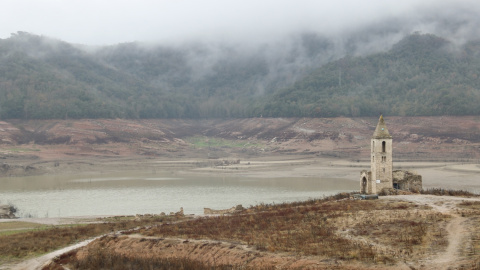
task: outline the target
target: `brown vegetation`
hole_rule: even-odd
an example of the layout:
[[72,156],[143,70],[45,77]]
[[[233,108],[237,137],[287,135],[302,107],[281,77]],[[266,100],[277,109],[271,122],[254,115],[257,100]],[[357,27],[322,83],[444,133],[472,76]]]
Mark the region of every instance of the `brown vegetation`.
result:
[[176,220],[179,217],[165,216],[163,217],[154,217],[146,219],[136,220],[132,218],[124,219],[106,219],[103,223],[87,224],[80,224],[64,226],[46,226],[18,232],[13,231],[8,234],[4,234],[0,235],[0,263],[17,260],[46,253],[77,242],[107,233],[122,230],[128,230],[140,226],[157,224],[166,221]]
[[[388,263],[395,261],[395,257],[418,252],[420,246],[428,246],[442,242],[440,223],[448,218],[438,213],[430,213],[425,209],[418,209],[416,215],[410,215],[413,206],[406,203],[385,204],[377,202],[348,200],[334,201],[313,200],[302,206],[291,206],[287,204],[279,206],[266,206],[261,210],[257,210],[253,213],[239,214],[227,217],[206,218],[182,223],[165,225],[142,231],[144,235],[161,237],[172,236],[197,239],[201,238],[236,241],[240,241],[249,245],[255,245],[259,250],[291,252],[300,255],[318,255],[340,260],[357,260],[365,262]],[[367,235],[377,243],[383,245],[389,245],[386,249],[375,247],[354,237]]]
[[445,189],[441,188],[431,188],[429,189],[423,190],[419,193],[424,194],[426,194],[442,196],[462,196],[475,197],[479,197],[480,195],[464,190]]
[[[123,233],[110,234],[91,243],[87,246],[58,257],[45,269],[64,269],[62,265],[72,269],[309,269],[402,269],[406,267],[418,269],[441,269],[446,266],[462,269],[479,269],[480,257],[480,200],[473,198],[445,197],[426,195],[413,195],[393,196],[372,201],[354,200],[348,192],[325,198],[292,203],[258,205],[228,216],[208,217],[173,221],[173,217],[153,217],[135,221],[115,218],[101,224],[48,229],[46,234],[53,243],[58,236],[72,242],[72,236],[98,235],[109,231],[122,229]],[[38,231],[33,234],[19,234],[26,238],[35,239],[36,245],[46,247],[44,234]],[[2,244],[7,240],[11,247],[16,239],[5,237],[0,239]],[[33,248],[33,252],[44,252]],[[452,239],[457,239],[456,243],[451,243]]]
[[480,201],[463,201],[457,205],[462,209],[459,211],[462,217],[469,217],[467,225],[471,233],[467,242],[464,248],[465,257],[473,261],[471,269],[480,269],[480,227],[477,225],[480,224]]
[[[290,256],[313,259],[324,268],[348,269],[349,264],[361,268],[371,265],[393,266],[406,260],[416,261],[445,249],[448,243],[445,228],[450,216],[433,211],[428,207],[406,202],[400,202],[385,200],[369,201],[353,200],[345,195],[336,195],[340,199],[328,198],[290,204],[268,205],[259,205],[233,215],[203,218],[177,223],[167,223],[149,228],[145,228],[130,232],[137,234],[134,238],[104,238],[81,250],[80,254],[72,255],[71,265],[85,263],[89,267],[96,268],[104,266],[93,263],[100,255],[115,259],[119,262],[127,260],[129,264],[143,265],[138,258],[149,258],[152,263],[169,257],[165,253],[170,247],[178,257],[192,258],[203,248],[212,249],[210,254],[222,254],[216,247],[205,247],[210,242],[200,242],[193,247],[185,247],[192,241],[218,241],[226,245],[223,249],[230,250],[235,249],[242,245],[254,247],[255,259],[266,254],[286,254],[280,256]],[[247,269],[254,266],[252,259],[228,260],[224,258],[221,264],[214,264],[216,256],[212,255],[214,259],[205,257],[203,265],[231,265],[233,269]],[[278,266],[280,258],[270,255],[273,259],[261,265]],[[167,239],[187,239],[183,243],[169,244]],[[344,268],[336,264],[340,261],[348,264]],[[142,253],[131,252],[134,249]],[[150,269],[146,266],[138,269]]]
[[276,269],[272,267],[241,267],[229,264],[223,264],[221,263],[213,265],[199,260],[195,260],[183,257],[178,258],[172,257],[167,258],[157,257],[133,257],[125,254],[113,253],[109,250],[99,247],[90,251],[88,256],[79,258],[76,250],[62,255],[55,259],[54,262],[43,268],[42,270],[55,270],[64,269],[58,265],[68,264],[71,268],[80,270],[87,269],[110,269],[119,270],[142,269],[170,270],[172,269],[195,270],[232,270],[236,269],[249,270],[257,269],[262,270]]
[[53,270],[64,269],[59,267],[59,265],[67,263],[74,269],[82,270],[83,269],[106,269],[119,270],[142,269],[151,269],[162,270],[181,269],[210,270],[214,269],[223,270],[230,270],[234,268],[230,265],[218,265],[214,266],[186,258],[148,258],[136,257],[132,258],[122,254],[111,253],[110,251],[99,248],[91,252],[89,256],[80,259],[75,256],[76,252],[74,251],[64,254],[56,259],[53,264],[46,266],[41,270]]

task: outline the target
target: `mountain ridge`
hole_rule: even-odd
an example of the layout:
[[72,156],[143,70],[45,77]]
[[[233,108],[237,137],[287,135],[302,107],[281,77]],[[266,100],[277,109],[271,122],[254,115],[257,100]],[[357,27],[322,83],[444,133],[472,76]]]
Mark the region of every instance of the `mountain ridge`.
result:
[[319,35],[306,33],[297,37],[289,48],[266,46],[248,50],[226,45],[212,46],[200,43],[188,44],[177,47],[128,43],[104,47],[89,51],[65,42],[22,32],[0,41],[0,119],[129,118],[237,118],[263,116],[292,117],[374,116],[381,112],[392,115],[476,115],[480,113],[476,105],[480,100],[480,83],[478,79],[480,72],[480,43],[472,41],[457,47],[446,39],[429,34],[415,33],[404,38],[387,51],[361,56],[347,55],[339,58],[331,41]]

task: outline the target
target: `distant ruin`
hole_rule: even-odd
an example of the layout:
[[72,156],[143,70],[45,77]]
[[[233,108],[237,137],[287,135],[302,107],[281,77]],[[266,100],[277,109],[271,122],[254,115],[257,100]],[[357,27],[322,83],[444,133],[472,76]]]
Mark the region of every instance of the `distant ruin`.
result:
[[230,209],[216,210],[209,208],[204,208],[204,214],[207,215],[218,215],[233,214],[233,213],[242,211],[245,209],[241,204],[231,208]]
[[395,170],[394,172],[393,170],[393,188],[395,189],[404,190],[408,190],[414,192],[420,192],[422,189],[422,176],[414,172],[408,171],[399,170]]
[[360,173],[360,189],[362,194],[377,194],[383,191],[390,189],[406,190],[414,192],[420,192],[422,189],[422,176],[412,172],[399,170],[393,171],[392,146],[392,137],[389,133],[382,115],[381,115],[371,140],[371,171],[363,170]]
[[16,218],[15,214],[16,210],[16,208],[11,206],[12,205],[0,205],[0,219],[12,219]]

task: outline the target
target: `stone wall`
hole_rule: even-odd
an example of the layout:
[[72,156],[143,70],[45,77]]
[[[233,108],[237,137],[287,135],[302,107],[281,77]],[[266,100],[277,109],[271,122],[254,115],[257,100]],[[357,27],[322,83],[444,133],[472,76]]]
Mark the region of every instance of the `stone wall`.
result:
[[422,176],[416,173],[416,172],[400,170],[397,170],[393,171],[393,187],[400,190],[406,190],[414,192],[420,192],[422,189]]
[[370,171],[362,170],[360,173],[360,190],[362,194],[375,194],[377,193],[375,181],[372,180]]

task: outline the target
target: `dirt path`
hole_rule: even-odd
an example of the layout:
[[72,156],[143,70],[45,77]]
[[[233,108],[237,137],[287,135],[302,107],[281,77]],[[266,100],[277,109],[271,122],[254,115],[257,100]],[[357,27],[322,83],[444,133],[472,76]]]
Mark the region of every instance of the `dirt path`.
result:
[[448,269],[444,266],[447,264],[454,264],[458,259],[458,250],[461,246],[461,243],[463,243],[466,236],[464,225],[463,225],[466,219],[457,215],[455,215],[448,225],[446,229],[448,233],[448,242],[449,244],[445,252],[438,255],[432,260],[436,266],[435,269]]
[[456,213],[457,204],[463,201],[470,200],[480,201],[478,198],[466,198],[446,196],[422,195],[402,195],[400,196],[389,196],[384,198],[387,199],[409,201],[422,205],[428,205],[438,212],[451,215],[452,218],[446,227],[446,230],[448,234],[448,245],[445,251],[438,254],[432,258],[428,258],[422,262],[422,269],[430,269],[435,270],[452,269],[452,267],[458,266],[460,262],[459,250],[465,242],[468,236],[468,235],[465,223],[467,219]]
[[42,256],[25,261],[16,265],[5,266],[6,268],[0,266],[0,269],[23,270],[40,270],[54,258],[70,251],[87,245],[91,242],[101,237],[103,237],[99,236],[88,240],[83,241],[74,245],[69,246],[44,255]]

